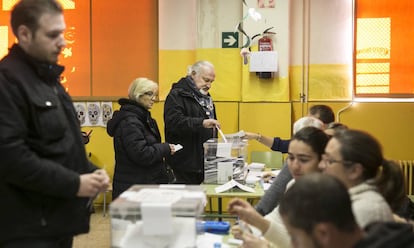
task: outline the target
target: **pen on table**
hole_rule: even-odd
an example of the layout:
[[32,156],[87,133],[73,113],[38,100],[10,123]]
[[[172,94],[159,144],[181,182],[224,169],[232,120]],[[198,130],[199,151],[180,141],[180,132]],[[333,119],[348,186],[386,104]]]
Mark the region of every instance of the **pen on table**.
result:
[[222,137],[224,142],[227,143],[227,140],[224,134],[221,129],[220,129],[218,125],[216,125],[216,127],[218,131]]

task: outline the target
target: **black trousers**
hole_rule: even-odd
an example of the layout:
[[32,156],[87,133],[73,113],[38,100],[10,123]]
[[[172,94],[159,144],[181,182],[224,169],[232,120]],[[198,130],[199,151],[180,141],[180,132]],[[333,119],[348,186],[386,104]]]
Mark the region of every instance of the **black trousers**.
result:
[[25,238],[16,240],[12,240],[5,243],[0,244],[0,248],[72,248],[73,238],[74,237],[63,237],[65,238],[59,237],[54,237],[52,238]]

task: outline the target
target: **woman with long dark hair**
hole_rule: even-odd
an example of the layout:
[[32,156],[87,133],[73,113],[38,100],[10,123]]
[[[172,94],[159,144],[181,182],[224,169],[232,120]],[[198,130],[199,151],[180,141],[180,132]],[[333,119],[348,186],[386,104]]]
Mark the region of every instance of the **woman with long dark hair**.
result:
[[354,214],[358,223],[361,227],[365,227],[370,224],[377,221],[393,221],[393,211],[397,210],[405,198],[404,181],[403,176],[398,164],[383,157],[381,146],[379,142],[371,135],[364,131],[348,129],[336,131],[326,147],[325,153],[319,167],[326,173],[334,176],[338,178],[347,186],[353,202],[353,208]]

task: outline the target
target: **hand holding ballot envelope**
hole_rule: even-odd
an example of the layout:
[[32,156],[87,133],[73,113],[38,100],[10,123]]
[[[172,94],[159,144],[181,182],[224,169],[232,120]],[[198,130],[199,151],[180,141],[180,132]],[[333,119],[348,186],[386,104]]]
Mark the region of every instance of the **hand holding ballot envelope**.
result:
[[218,121],[214,119],[204,119],[202,125],[203,123],[203,127],[206,128],[216,128],[217,126],[221,126],[220,125],[219,121]]
[[172,155],[176,154],[174,153],[182,149],[184,147],[180,144],[170,144],[171,155]]
[[174,146],[173,144],[175,151],[176,152],[182,149],[184,147],[180,144],[175,144]]

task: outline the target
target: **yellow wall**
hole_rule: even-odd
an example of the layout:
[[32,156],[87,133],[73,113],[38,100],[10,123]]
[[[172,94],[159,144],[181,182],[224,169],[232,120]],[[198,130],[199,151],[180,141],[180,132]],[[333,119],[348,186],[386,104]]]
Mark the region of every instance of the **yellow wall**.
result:
[[[340,114],[340,121],[352,128],[362,129],[367,131],[374,135],[382,144],[384,149],[384,156],[389,159],[414,160],[413,147],[411,143],[414,139],[414,132],[411,125],[414,121],[414,103],[357,103]],[[308,106],[315,104],[326,104],[332,107],[336,113],[343,108],[349,105],[349,102],[314,102],[306,104],[296,103],[271,103],[259,102],[253,103],[231,102],[216,102],[217,111],[218,117],[221,123],[224,133],[232,133],[241,130],[260,133],[271,136],[279,136],[283,138],[289,138],[291,133],[291,126],[294,121],[307,113]],[[90,159],[97,165],[106,169],[111,176],[113,175],[114,155],[112,140],[106,133],[105,128],[99,127],[83,128],[85,130],[94,129],[90,141],[86,146],[87,152],[91,154]],[[162,137],[164,137],[163,110],[163,102],[158,102],[151,111],[153,117],[157,120]],[[269,149],[253,140],[249,142],[248,149],[249,153],[253,150],[265,150]],[[96,201],[102,203],[102,196]],[[114,103],[114,108],[118,108],[118,104]]]
[[[414,160],[414,156],[413,147],[411,143],[414,139],[414,132],[411,125],[414,121],[414,103],[356,103],[340,114],[340,121],[352,128],[365,130],[373,134],[382,143],[385,157],[391,159],[397,159]],[[232,133],[241,130],[252,132],[258,132],[270,136],[279,136],[283,138],[289,138],[291,133],[291,126],[294,121],[307,113],[308,106],[315,104],[326,104],[332,107],[336,113],[343,108],[349,105],[349,102],[314,102],[306,104],[296,103],[250,103],[228,102],[216,102],[217,114],[225,133]],[[113,174],[114,154],[112,140],[107,134],[105,128],[99,127],[90,128],[86,127],[82,130],[94,130],[91,136],[90,143],[86,145],[87,152],[91,154],[91,160],[99,166],[107,169],[108,173]],[[158,102],[151,111],[153,116],[157,121],[162,137],[164,137],[163,110],[163,102]],[[252,150],[266,150],[267,148],[255,141],[250,141],[248,148],[249,152]],[[118,105],[114,103],[114,109],[118,109]],[[304,110],[302,114],[302,104]]]
[[352,128],[362,129],[366,130],[375,136],[382,143],[385,157],[391,159],[399,159],[414,160],[414,155],[412,143],[414,139],[414,132],[412,123],[414,122],[414,103],[383,103],[356,103],[341,114],[341,121]]
[[[278,136],[287,139],[289,139],[291,131],[291,103],[240,103],[240,113],[239,117],[240,125],[240,129],[250,132],[257,132],[267,136]],[[253,140],[249,142],[248,149],[249,153],[253,150],[267,150],[269,149],[256,141]]]

